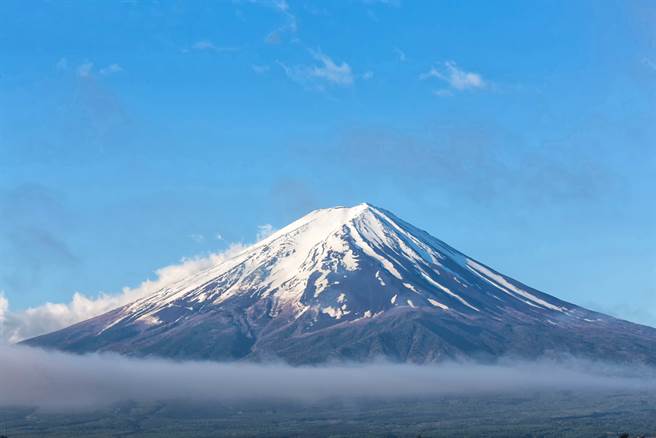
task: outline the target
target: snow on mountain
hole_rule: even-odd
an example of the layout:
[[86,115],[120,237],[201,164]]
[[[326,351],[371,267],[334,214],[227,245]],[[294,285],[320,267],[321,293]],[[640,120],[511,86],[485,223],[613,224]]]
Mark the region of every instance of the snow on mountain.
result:
[[554,352],[597,357],[614,358],[613,340],[624,343],[616,359],[636,358],[648,362],[655,361],[656,331],[590,311],[532,289],[483,265],[385,210],[365,203],[350,208],[338,207],[313,211],[230,259],[124,307],[60,331],[30,340],[26,343],[80,352],[110,350],[127,354],[216,359],[252,359],[281,358],[293,363],[317,362],[334,359],[367,360],[381,355],[394,360],[423,362],[462,357],[492,359],[507,354],[533,357]]

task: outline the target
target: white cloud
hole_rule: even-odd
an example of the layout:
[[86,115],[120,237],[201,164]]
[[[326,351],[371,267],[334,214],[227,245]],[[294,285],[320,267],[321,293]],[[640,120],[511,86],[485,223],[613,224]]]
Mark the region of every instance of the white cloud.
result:
[[291,11],[289,4],[286,0],[232,0],[233,3],[242,4],[250,4],[269,8],[275,10],[283,19],[285,23],[272,30],[265,38],[265,42],[269,44],[279,44],[283,42],[283,38],[287,35],[292,35],[296,33],[297,29],[297,20],[295,15]]
[[193,241],[197,243],[201,243],[205,240],[205,236],[201,234],[191,234],[190,237]]
[[331,58],[320,51],[312,51],[313,56],[316,60],[320,61],[322,65],[312,67],[310,71],[312,76],[326,80],[339,85],[351,85],[354,81],[353,75],[350,67],[347,63],[343,62],[340,64],[335,63]]
[[122,72],[125,70],[118,64],[114,63],[100,69],[100,74],[103,75],[109,75]]
[[395,49],[394,47],[394,52],[397,56],[399,61],[401,62],[405,62],[407,59],[406,55],[404,51],[397,47]]
[[261,241],[261,240],[265,239],[275,232],[275,231],[274,227],[270,224],[265,224],[261,225],[258,225],[258,230],[256,238],[257,241]]
[[[200,40],[193,43],[190,47],[191,50],[196,51],[217,52],[215,53],[224,52],[236,51],[239,49],[235,47],[226,47],[218,46],[209,40]],[[189,52],[189,50],[183,50],[183,52]]]
[[256,74],[261,75],[266,73],[269,72],[270,68],[268,65],[252,65],[252,69]]
[[200,40],[202,41],[198,41],[193,44],[192,44],[191,48],[195,50],[215,50],[218,48],[211,41],[207,40]]
[[298,28],[296,16],[291,13],[288,3],[283,0],[274,0],[272,3],[275,9],[283,16],[285,23],[268,34],[265,39],[265,42],[269,44],[277,44],[281,43],[285,35],[292,35],[296,33]]
[[488,84],[479,73],[465,71],[459,68],[455,62],[451,61],[444,62],[443,68],[432,67],[429,71],[419,76],[421,80],[435,78],[447,83],[450,89],[458,91],[461,91],[486,88]]
[[275,8],[276,8],[282,12],[287,12],[289,11],[289,7],[288,3],[284,0],[274,0],[273,3]]
[[384,400],[463,395],[470,397],[503,394],[507,396],[568,390],[577,394],[622,391],[649,393],[656,389],[653,368],[637,365],[627,366],[573,359],[563,360],[542,359],[533,362],[504,359],[494,364],[480,364],[462,361],[428,365],[396,364],[379,361],[367,364],[334,363],[321,366],[290,366],[279,363],[226,363],[207,361],[177,361],[154,358],[132,358],[109,353],[78,355],[19,346],[0,346],[0,406],[33,406],[49,412],[74,413],[92,408],[104,408],[125,400],[151,403],[166,400],[185,400],[206,404],[232,402],[292,401],[314,403],[325,400],[338,400],[349,403],[366,398]]
[[86,62],[80,65],[79,65],[77,69],[77,73],[79,77],[87,77],[91,76],[94,65],[92,62]]
[[[211,254],[207,256],[184,259],[181,263],[164,267],[155,271],[156,279],[143,281],[137,288],[124,288],[120,293],[114,294],[103,293],[93,298],[76,291],[69,303],[47,303],[15,313],[9,311],[9,304],[4,295],[0,294],[0,341],[4,339],[10,342],[15,342],[59,329],[101,314],[134,301],[157,291],[169,285],[215,265],[244,250],[246,246],[239,244],[233,244],[225,251]],[[262,231],[259,227],[258,236]]]
[[216,233],[215,235],[215,239],[218,240],[223,240],[223,237],[221,233]]
[[[92,76],[94,72],[95,65],[92,61],[87,61],[77,67],[77,73],[79,77],[87,78]],[[101,74],[105,76],[123,72],[124,70],[118,63],[113,63],[97,71]],[[66,70],[68,66],[66,59],[62,58],[57,64],[57,70]]]
[[441,88],[443,89],[434,90],[433,93],[436,96],[443,97],[448,96],[452,96],[453,94],[453,92],[449,89]]
[[337,63],[327,55],[320,51],[310,51],[311,55],[319,63],[314,65],[303,65],[290,67],[281,62],[277,62],[283,69],[288,77],[292,80],[307,87],[322,90],[324,83],[341,86],[349,86],[353,84],[355,80],[351,67],[345,62]]

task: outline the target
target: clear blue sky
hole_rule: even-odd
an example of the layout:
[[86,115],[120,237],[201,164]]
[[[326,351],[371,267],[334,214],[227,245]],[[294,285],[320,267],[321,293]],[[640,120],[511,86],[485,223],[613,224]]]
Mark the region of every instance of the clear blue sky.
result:
[[502,272],[563,299],[645,323],[656,324],[656,4],[649,1],[440,2],[426,1],[214,1],[30,2],[5,0],[0,5],[0,288],[16,310],[50,301],[67,301],[75,290],[90,294],[118,291],[151,276],[154,269],[191,256],[220,250],[231,242],[254,240],[258,224],[282,226],[312,209],[367,201],[390,210]]

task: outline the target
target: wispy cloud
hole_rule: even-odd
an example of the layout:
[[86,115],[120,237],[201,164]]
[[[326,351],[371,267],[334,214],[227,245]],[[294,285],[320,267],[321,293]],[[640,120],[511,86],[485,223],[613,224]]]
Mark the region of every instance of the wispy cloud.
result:
[[183,49],[183,53],[188,53],[192,51],[201,52],[211,52],[215,53],[228,52],[238,51],[240,49],[236,47],[222,46],[216,45],[213,41],[206,39],[195,41],[188,49]]
[[349,400],[367,398],[390,399],[464,394],[470,396],[503,393],[525,394],[540,391],[565,390],[579,392],[606,390],[654,391],[654,369],[642,366],[629,367],[579,360],[502,361],[494,366],[463,362],[434,365],[392,364],[384,362],[365,364],[334,364],[330,366],[292,367],[280,363],[258,364],[250,363],[182,362],[151,358],[139,359],[109,354],[76,355],[19,346],[0,346],[0,406],[35,406],[41,409],[63,412],[102,407],[126,400],[145,402],[181,399],[200,402],[223,401],[274,401],[288,400],[314,402],[326,399]]
[[[139,286],[132,288],[126,287],[119,293],[102,293],[94,298],[79,292],[74,293],[70,303],[54,303],[48,302],[42,305],[17,312],[12,312],[9,307],[10,302],[0,290],[0,345],[3,340],[15,342],[59,329],[101,314],[118,307],[125,305],[208,268],[214,266],[244,250],[248,246],[241,243],[232,243],[226,250],[203,256],[182,259],[180,263],[166,266],[155,271],[155,279],[142,282]],[[256,241],[260,241],[275,232],[275,228],[269,223],[257,226]],[[201,234],[190,234],[190,238],[198,243],[206,242],[206,236]],[[223,241],[223,237],[219,232],[214,235],[215,240]]]
[[397,47],[394,48],[394,53],[395,53],[397,57],[400,62],[405,62],[407,59],[406,53],[404,51]]
[[258,230],[256,238],[257,241],[261,241],[261,240],[265,239],[275,232],[275,231],[274,227],[270,224],[265,224],[261,225],[258,225]]
[[[90,297],[77,291],[68,303],[47,303],[18,312],[12,312],[9,307],[9,302],[4,295],[0,295],[0,333],[6,341],[15,342],[59,329],[101,314],[118,307],[125,305],[210,267],[216,265],[242,251],[246,247],[241,244],[231,244],[227,250],[206,256],[187,259],[183,259],[181,263],[164,267],[155,271],[156,276],[155,280],[146,280],[137,287],[133,288],[124,288],[120,293],[112,294],[102,293],[95,297]],[[258,239],[263,230],[258,229]]]
[[[77,67],[77,75],[82,78],[88,78],[94,75],[95,65],[92,61],[86,61]],[[97,71],[100,75],[107,76],[125,71],[122,66],[116,63],[113,63],[101,68]],[[57,70],[66,70],[68,67],[67,59],[63,58],[58,61],[57,66]]]
[[264,40],[267,44],[279,44],[283,42],[287,36],[294,35],[297,31],[297,21],[296,17],[292,12],[289,3],[285,0],[231,0],[236,4],[249,4],[268,8],[272,9],[282,17],[283,23],[267,34]]
[[290,79],[306,87],[323,90],[325,85],[349,86],[353,84],[355,80],[353,72],[349,64],[345,62],[335,62],[332,58],[320,51],[316,50],[310,52],[312,56],[319,63],[312,65],[307,65],[289,66],[279,61],[278,62]]
[[[488,87],[488,82],[484,80],[481,74],[474,72],[462,70],[454,61],[447,61],[440,67],[433,66],[429,71],[420,75],[420,79],[424,80],[433,78],[441,80],[448,86],[447,90],[458,91],[463,91],[481,89]],[[437,90],[443,92],[446,90]]]
[[256,74],[261,75],[265,74],[270,71],[270,67],[267,65],[251,65],[252,69]]
[[297,32],[298,28],[296,16],[291,11],[289,5],[285,0],[273,0],[270,4],[281,14],[284,20],[284,24],[275,29],[266,36],[265,42],[269,44],[280,44],[286,35],[292,35]]
[[331,58],[320,51],[313,51],[312,54],[316,60],[320,61],[321,65],[313,66],[310,70],[311,75],[339,85],[351,85],[354,81],[354,80],[351,68],[346,62],[336,63]]
[[101,68],[99,72],[100,72],[101,75],[110,75],[118,73],[125,71],[124,70],[121,65],[114,63],[107,66],[108,67]]
[[78,76],[81,77],[85,78],[91,76],[94,66],[95,65],[91,62],[86,62],[78,66],[77,71]]
[[193,233],[195,234],[191,234],[190,237],[193,241],[197,243],[201,243],[205,241],[205,237],[203,234],[199,234]]

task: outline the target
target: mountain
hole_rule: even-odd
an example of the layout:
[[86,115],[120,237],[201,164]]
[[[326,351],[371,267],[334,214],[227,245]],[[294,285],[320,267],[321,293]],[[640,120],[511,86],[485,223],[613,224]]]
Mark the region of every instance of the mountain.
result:
[[315,363],[336,360],[364,361],[382,357],[392,360],[422,363],[465,358],[488,361],[507,356],[529,358],[562,354],[615,361],[656,364],[656,330],[588,310],[526,286],[469,257],[383,209],[365,203],[351,208],[337,207],[312,212],[228,260],[130,304],[56,332],[30,339],[25,344],[75,352],[110,351],[139,356],[159,356],[184,359],[238,360],[283,360],[293,364]]

